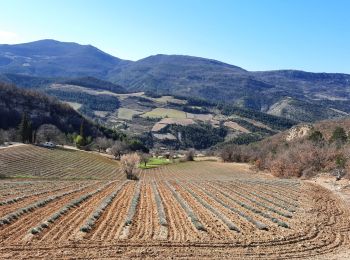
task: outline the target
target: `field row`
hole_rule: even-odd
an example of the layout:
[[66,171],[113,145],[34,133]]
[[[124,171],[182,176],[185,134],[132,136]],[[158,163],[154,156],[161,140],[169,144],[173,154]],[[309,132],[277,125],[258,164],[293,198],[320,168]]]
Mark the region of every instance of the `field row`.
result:
[[[27,239],[31,233],[34,239],[45,239],[59,226],[63,230],[70,228],[74,229],[73,236],[100,240],[139,239],[143,240],[154,239],[163,239],[175,241],[230,240],[240,238],[241,234],[264,237],[266,233],[292,233],[298,219],[293,217],[298,213],[299,204],[294,200],[287,201],[281,193],[274,193],[273,189],[265,189],[263,194],[259,187],[241,183],[213,182],[208,183],[193,182],[163,181],[143,182],[114,181],[109,183],[96,182],[67,186],[63,188],[52,190],[49,194],[45,191],[11,202],[0,204],[1,213],[0,222],[0,239],[3,235],[10,236],[17,224],[25,225],[23,219],[30,219],[31,226],[26,225],[27,230],[24,234]],[[83,212],[77,208],[83,209],[84,214],[79,214],[80,221],[72,228],[72,221],[77,213]],[[66,237],[55,236],[55,239],[66,239]],[[16,238],[20,233],[13,233]]]
[[[340,206],[335,206],[336,200],[325,191],[315,186],[308,185],[293,187],[308,196],[294,200],[284,198],[282,183],[264,181],[264,188],[258,185],[251,185],[247,182],[206,181],[202,182],[172,180],[170,181],[141,181],[137,182],[127,181],[92,182],[77,186],[67,186],[65,190],[55,190],[48,196],[38,197],[34,200],[24,200],[0,206],[0,212],[8,212],[0,217],[0,240],[3,247],[29,242],[34,245],[39,242],[41,247],[49,246],[54,242],[60,245],[73,240],[83,244],[89,240],[90,246],[94,243],[122,243],[127,240],[130,245],[139,241],[152,242],[151,247],[161,246],[162,241],[168,243],[197,243],[210,246],[220,245],[224,251],[227,245],[246,252],[240,247],[245,245],[272,255],[285,253],[303,255],[317,249],[325,252],[348,242],[342,232],[348,232],[349,228],[348,220],[345,216],[346,210]],[[274,187],[280,191],[274,193]]]
[[27,177],[48,178],[71,179],[123,179],[124,176],[121,173],[119,169],[118,162],[102,156],[80,151],[63,149],[59,148],[53,149],[48,149],[35,146],[30,145],[26,146],[11,147],[6,149],[0,150],[0,160],[4,166],[2,167],[1,174],[10,177]]

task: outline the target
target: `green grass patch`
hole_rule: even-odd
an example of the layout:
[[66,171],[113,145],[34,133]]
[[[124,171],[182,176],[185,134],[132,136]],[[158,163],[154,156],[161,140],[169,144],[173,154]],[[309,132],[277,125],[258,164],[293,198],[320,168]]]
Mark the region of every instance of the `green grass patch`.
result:
[[150,169],[158,167],[162,165],[172,164],[171,160],[164,158],[150,158],[149,162],[148,162],[145,167],[144,163],[141,163],[139,166],[139,168],[144,169]]

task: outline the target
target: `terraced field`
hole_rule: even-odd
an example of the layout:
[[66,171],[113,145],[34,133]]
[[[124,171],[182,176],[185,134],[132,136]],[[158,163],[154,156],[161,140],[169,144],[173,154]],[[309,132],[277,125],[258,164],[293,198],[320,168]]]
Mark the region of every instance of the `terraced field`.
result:
[[[139,182],[124,180],[120,174],[116,173],[113,179],[79,180],[70,180],[69,176],[63,175],[64,180],[14,179],[5,179],[0,182],[0,257],[9,259],[28,258],[32,259],[47,258],[138,258],[151,257],[163,259],[167,258],[272,259],[313,259],[326,258],[349,247],[349,209],[341,200],[329,191],[319,186],[297,180],[286,180],[276,179],[260,173],[253,173],[243,166],[213,162],[194,162],[170,165],[141,172]],[[14,150],[1,151],[1,158],[6,164]],[[100,156],[84,153],[80,156],[96,157]],[[35,170],[30,172],[35,177]],[[87,173],[88,177],[94,173]]]

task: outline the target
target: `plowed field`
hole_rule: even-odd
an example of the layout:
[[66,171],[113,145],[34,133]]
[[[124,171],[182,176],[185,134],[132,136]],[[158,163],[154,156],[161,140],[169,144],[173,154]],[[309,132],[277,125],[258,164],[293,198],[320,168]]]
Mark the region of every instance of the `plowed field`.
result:
[[[350,221],[348,208],[343,201],[327,189],[317,185],[297,180],[283,180],[252,172],[240,166],[215,162],[195,162],[170,165],[141,172],[139,181],[126,181],[118,174],[117,165],[114,178],[107,177],[96,180],[70,180],[69,170],[61,177],[58,170],[57,179],[4,179],[0,181],[0,258],[13,259],[27,258],[31,259],[84,258],[123,258],[150,257],[163,259],[167,258],[268,259],[325,259],[349,248]],[[6,164],[18,170],[23,163],[13,164],[14,157],[20,155],[20,147],[1,151],[0,158]],[[105,168],[100,164],[98,176],[110,170],[108,161]],[[90,166],[87,176],[94,176],[94,167]],[[35,170],[23,165],[23,169],[29,169],[32,175],[37,176]],[[35,154],[38,168],[40,168],[40,154]],[[12,175],[9,168],[0,170]],[[28,151],[38,149],[27,146]],[[46,154],[42,162],[48,159]],[[100,161],[99,157],[93,160]],[[84,153],[78,155],[84,157]]]

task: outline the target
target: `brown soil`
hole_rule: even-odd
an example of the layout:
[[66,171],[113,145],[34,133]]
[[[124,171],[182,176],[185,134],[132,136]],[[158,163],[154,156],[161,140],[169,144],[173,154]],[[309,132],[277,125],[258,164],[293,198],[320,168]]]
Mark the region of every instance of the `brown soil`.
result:
[[[269,175],[251,172],[245,165],[226,164],[218,162],[194,162],[171,165],[142,172],[140,183],[141,193],[132,222],[125,233],[125,220],[137,186],[137,182],[129,181],[99,182],[87,181],[83,184],[85,188],[62,197],[21,216],[10,224],[0,225],[0,258],[15,259],[50,259],[69,259],[73,258],[94,259],[108,258],[112,259],[149,258],[166,259],[170,258],[207,259],[349,259],[350,233],[350,221],[349,204],[350,192],[347,181],[335,182],[324,177],[309,181],[276,179]],[[28,232],[72,200],[99,189],[103,189],[75,208],[71,209],[59,219],[39,234],[28,236]],[[113,191],[121,187],[116,196],[101,214],[90,232],[84,233],[79,230],[92,214]],[[77,188],[73,182],[64,189],[30,197],[10,205],[2,206],[6,210],[6,214],[48,196]],[[153,182],[157,188],[164,208],[167,226],[160,226],[160,216],[154,195]],[[186,205],[192,209],[193,213],[203,225],[207,231],[198,231],[186,209]],[[33,191],[33,185],[26,185],[18,183],[24,189],[23,194]],[[269,230],[259,230],[254,221],[265,224]],[[250,221],[228,208],[233,208],[254,220]],[[1,192],[7,194],[5,181],[0,181]],[[227,223],[233,223],[240,231],[231,230]],[[276,220],[288,224],[289,228],[278,225]],[[12,180],[11,189],[17,190],[15,181]],[[173,187],[178,197],[174,196],[168,185]],[[159,240],[162,231],[166,236]],[[65,188],[58,185],[55,189]],[[183,199],[183,204],[178,202]]]

